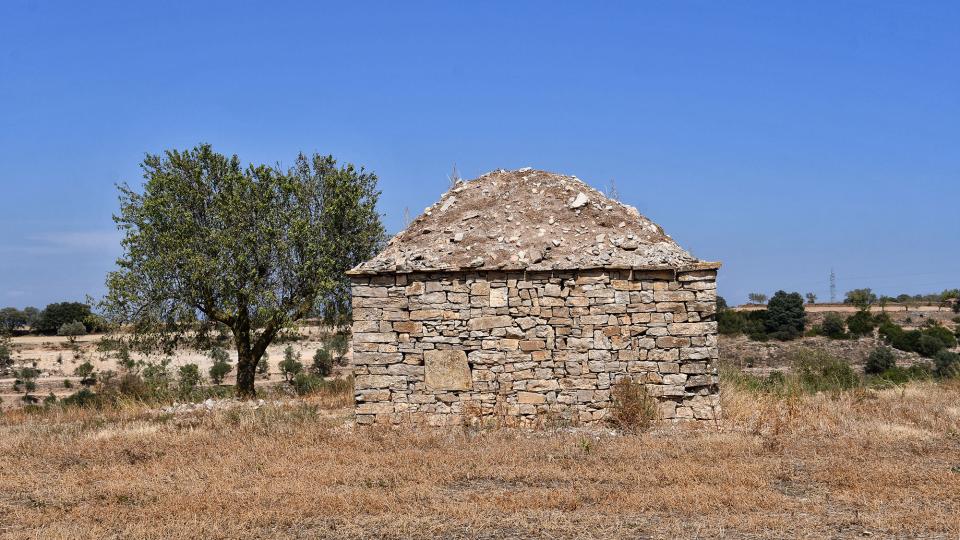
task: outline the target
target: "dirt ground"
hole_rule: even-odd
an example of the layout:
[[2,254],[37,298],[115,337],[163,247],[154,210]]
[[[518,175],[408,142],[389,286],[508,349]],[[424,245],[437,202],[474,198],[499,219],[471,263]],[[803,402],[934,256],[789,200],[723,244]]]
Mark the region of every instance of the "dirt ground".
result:
[[[80,378],[73,374],[78,365],[89,360],[97,371],[117,370],[116,358],[97,350],[97,344],[104,336],[99,334],[77,337],[77,347],[71,346],[67,338],[56,336],[19,336],[12,339],[14,363],[20,365],[34,365],[41,372],[36,381],[38,388],[33,394],[42,398],[51,393],[60,398],[75,392]],[[268,349],[270,374],[260,379],[266,382],[281,380],[277,365],[283,358],[284,349],[289,345],[301,354],[301,362],[308,366],[316,350],[322,347],[326,329],[318,326],[306,326],[301,328],[298,340],[273,344]],[[191,362],[199,365],[202,374],[206,375],[212,361],[207,352],[182,348],[170,357],[172,369]],[[0,377],[0,409],[20,406],[21,393],[14,392],[12,387],[15,380],[11,377]],[[232,363],[236,364],[237,352],[225,346]],[[134,359],[162,360],[162,356],[147,357],[133,354]],[[228,375],[227,382],[232,382],[236,374],[235,370]],[[63,381],[70,381],[72,388],[66,388]]]
[[798,538],[957,538],[960,533],[960,386],[919,382],[904,388],[784,399],[729,389],[723,393],[724,418],[719,424],[699,429],[665,425],[645,434],[623,435],[606,429],[548,428],[533,431],[463,428],[435,430],[361,428],[352,426],[348,393],[256,409],[234,409],[176,415],[133,406],[118,410],[10,411],[0,416],[0,538],[163,538]]

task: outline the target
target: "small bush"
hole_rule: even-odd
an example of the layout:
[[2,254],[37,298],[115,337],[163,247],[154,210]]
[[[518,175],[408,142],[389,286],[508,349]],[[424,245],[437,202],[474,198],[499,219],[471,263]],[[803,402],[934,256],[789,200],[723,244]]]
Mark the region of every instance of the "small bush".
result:
[[268,377],[270,372],[269,354],[265,351],[258,362],[256,371],[259,376]]
[[221,360],[215,360],[209,369],[208,374],[212,383],[216,385],[222,384],[225,378],[233,369],[232,365],[228,362]]
[[932,370],[930,366],[925,364],[920,363],[912,365],[908,368],[903,368],[898,366],[894,366],[877,375],[881,382],[902,385],[915,380],[929,380],[932,376]]
[[74,370],[74,375],[82,378],[81,379],[80,384],[88,387],[96,383],[96,377],[94,373],[95,369],[91,362],[87,361],[77,366]]
[[923,330],[923,333],[940,340],[944,347],[949,349],[957,346],[957,339],[954,333],[942,326],[935,324]]
[[189,363],[181,366],[178,370],[178,394],[184,399],[190,399],[202,380],[199,367],[196,363]]
[[934,361],[935,371],[938,376],[944,378],[960,378],[960,354],[955,353],[944,350],[940,350],[934,357]]
[[319,376],[326,377],[332,373],[333,365],[333,358],[328,349],[322,348],[315,351],[313,358],[312,370]]
[[87,335],[87,330],[83,323],[78,321],[72,321],[63,324],[58,328],[57,333],[58,336],[67,337],[72,340],[79,336]]
[[894,354],[889,347],[877,347],[868,356],[864,369],[865,373],[872,374],[877,374],[882,373],[896,366],[896,359]]
[[294,375],[291,381],[294,391],[301,396],[312,393],[323,387],[325,381],[320,377],[311,373],[301,372]]
[[332,354],[334,362],[338,365],[343,365],[345,362],[345,356],[348,349],[349,349],[350,337],[349,333],[345,332],[338,332],[324,343],[324,348],[328,350]]
[[611,393],[612,403],[610,421],[616,426],[622,430],[630,432],[642,432],[647,430],[657,418],[659,412],[657,400],[648,394],[645,386],[628,378],[622,378],[614,384]]
[[842,317],[836,313],[828,313],[825,316],[821,325],[822,334],[833,339],[842,339],[846,337],[845,323]]
[[60,400],[60,405],[64,407],[72,407],[85,408],[100,405],[100,400],[97,394],[87,388],[84,388]]
[[233,369],[230,363],[230,357],[226,350],[215,345],[208,353],[213,362],[208,371],[209,378],[214,385],[221,385],[226,377]]
[[288,345],[284,351],[284,358],[278,365],[281,373],[286,381],[292,384],[294,381],[295,376],[303,371],[303,365],[300,361],[301,353],[295,350],[292,346]]
[[170,390],[172,379],[170,367],[171,359],[167,358],[157,362],[148,362],[143,365],[140,374],[143,382],[147,389],[148,397],[155,399],[162,399],[166,398]]
[[853,337],[859,337],[872,335],[875,325],[875,319],[866,311],[859,311],[847,318],[846,325],[849,332]]
[[938,353],[946,348],[943,342],[937,337],[929,334],[923,333],[919,339],[917,350],[921,355],[932,358],[936,356]]
[[0,334],[0,372],[8,368],[13,365],[13,359],[12,357],[13,351],[8,337]]
[[796,352],[793,359],[794,368],[800,384],[804,391],[811,393],[831,391],[832,392],[851,389],[861,384],[860,379],[848,363],[824,351],[804,349]]

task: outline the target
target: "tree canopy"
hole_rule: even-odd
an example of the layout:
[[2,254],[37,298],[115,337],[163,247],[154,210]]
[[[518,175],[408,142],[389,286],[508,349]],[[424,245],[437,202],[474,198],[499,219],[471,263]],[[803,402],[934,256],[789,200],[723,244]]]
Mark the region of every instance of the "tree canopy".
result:
[[847,292],[844,301],[845,304],[852,304],[861,309],[867,309],[878,300],[877,295],[869,288],[863,288],[861,289],[855,289]]
[[[39,317],[35,324],[35,329],[38,333],[50,335],[56,334],[60,327],[67,323],[76,322],[85,323],[92,313],[90,305],[78,302],[61,302],[47,305],[45,309],[39,314]],[[86,328],[88,331],[92,328]]]
[[162,155],[147,155],[141,166],[145,180],[142,193],[126,184],[120,185],[120,209],[114,220],[124,235],[118,269],[107,277],[108,292],[102,304],[105,315],[132,330],[131,340],[138,349],[170,348],[186,340],[201,341],[218,324],[231,329],[238,354],[237,389],[240,396],[253,396],[256,364],[279,333],[310,314],[319,314],[329,321],[343,322],[349,313],[349,281],[344,272],[374,255],[384,242],[384,231],[377,209],[376,175],[348,164],[340,166],[332,156],[300,154],[293,167],[286,171],[266,165],[243,166],[236,155],[228,158],[204,144],[187,151],[168,150]]
[[776,292],[767,304],[767,316],[765,324],[767,332],[776,339],[785,340],[793,339],[803,334],[805,321],[805,312],[803,299],[798,292],[790,293],[781,290]]

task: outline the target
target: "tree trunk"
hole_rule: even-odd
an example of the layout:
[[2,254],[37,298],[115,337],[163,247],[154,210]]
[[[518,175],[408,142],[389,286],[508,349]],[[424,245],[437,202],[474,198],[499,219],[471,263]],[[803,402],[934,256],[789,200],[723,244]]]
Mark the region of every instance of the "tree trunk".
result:
[[254,384],[256,371],[256,360],[248,349],[245,353],[241,352],[238,357],[236,391],[238,396],[242,399],[251,399],[255,397],[256,393]]
[[238,357],[236,391],[238,397],[242,399],[250,399],[255,397],[255,373],[258,356],[254,355],[251,345],[251,339],[249,323],[247,317],[242,317],[238,324],[234,329],[235,344],[238,352]]

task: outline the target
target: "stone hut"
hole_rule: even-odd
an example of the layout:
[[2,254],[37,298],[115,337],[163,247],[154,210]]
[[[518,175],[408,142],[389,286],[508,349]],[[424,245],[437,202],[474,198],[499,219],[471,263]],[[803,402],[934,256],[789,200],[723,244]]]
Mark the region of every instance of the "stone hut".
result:
[[555,420],[583,423],[598,422],[610,413],[612,385],[625,376],[645,384],[649,394],[658,398],[661,418],[711,420],[719,413],[717,371],[716,274],[720,263],[700,261],[678,246],[661,228],[632,207],[610,199],[576,178],[527,168],[513,171],[497,170],[470,181],[459,182],[391,241],[381,254],[351,270],[353,306],[353,366],[355,378],[356,419],[359,424],[417,422],[444,425],[475,418],[493,418],[519,424]]

